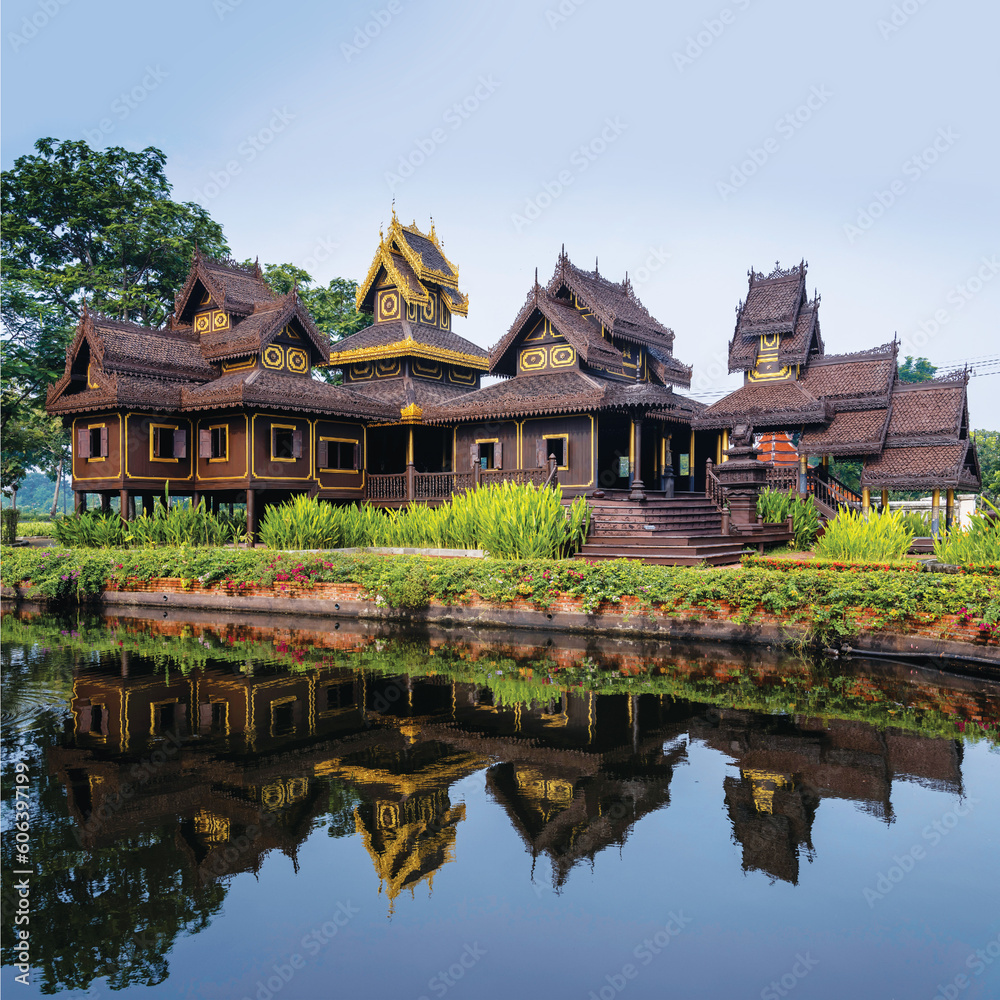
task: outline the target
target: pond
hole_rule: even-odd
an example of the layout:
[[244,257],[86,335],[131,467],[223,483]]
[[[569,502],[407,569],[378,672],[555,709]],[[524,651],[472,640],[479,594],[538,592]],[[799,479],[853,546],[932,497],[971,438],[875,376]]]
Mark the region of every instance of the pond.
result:
[[[288,1000],[347,998],[598,998],[987,998],[1000,996],[1000,683],[897,661],[822,661],[761,649],[461,629],[408,632],[364,623],[163,614],[159,619],[5,615],[3,657],[3,987],[10,995]],[[17,840],[18,803],[29,804],[28,835]],[[28,929],[27,952],[15,952],[15,930]]]

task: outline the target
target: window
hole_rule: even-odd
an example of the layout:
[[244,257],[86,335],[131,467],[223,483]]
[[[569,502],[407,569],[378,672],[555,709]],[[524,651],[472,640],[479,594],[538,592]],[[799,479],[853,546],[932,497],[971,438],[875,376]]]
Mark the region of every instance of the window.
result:
[[201,730],[213,734],[228,733],[228,704],[223,701],[202,703],[199,707],[199,726]]
[[171,461],[175,462],[187,457],[186,432],[176,425],[156,424],[150,424],[150,461]]
[[285,735],[293,733],[296,727],[297,704],[295,698],[286,698],[273,701],[271,705],[271,736]]
[[109,438],[106,423],[88,425],[84,427],[77,427],[76,432],[77,437],[76,454],[78,458],[90,461],[100,461],[108,456],[108,444]]
[[353,682],[347,682],[339,684],[332,685],[327,688],[326,697],[326,708],[328,711],[348,707],[354,704],[354,691]]
[[302,457],[302,431],[293,425],[287,425],[273,424],[271,430],[271,460],[291,462]]
[[483,470],[502,469],[502,444],[496,439],[478,440],[473,444],[473,463],[478,465]]
[[557,467],[560,469],[568,469],[568,435],[561,435],[557,436],[547,436],[543,438],[545,447],[545,457],[547,461],[550,455],[555,457]]
[[160,735],[170,732],[176,732],[181,722],[183,714],[183,709],[176,700],[168,702],[159,702],[151,704],[151,735]]
[[200,457],[211,462],[224,462],[228,460],[228,425],[222,424],[199,430],[199,447]]
[[341,439],[321,437],[317,446],[317,462],[320,470],[357,470],[359,466],[359,444],[357,440]]

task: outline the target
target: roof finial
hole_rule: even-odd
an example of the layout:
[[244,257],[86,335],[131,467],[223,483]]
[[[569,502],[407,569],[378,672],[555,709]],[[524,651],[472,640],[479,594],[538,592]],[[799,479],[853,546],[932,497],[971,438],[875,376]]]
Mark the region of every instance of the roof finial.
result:
[[430,219],[431,224],[429,236],[433,242],[437,242],[434,220],[431,214]]
[[539,284],[538,277],[538,269],[536,265],[535,270],[535,281],[534,283],[536,288],[537,288]]
[[395,198],[393,195],[392,204],[392,221],[393,223],[397,222],[397,218],[395,208]]
[[595,254],[595,275],[599,275],[599,265],[598,258]]

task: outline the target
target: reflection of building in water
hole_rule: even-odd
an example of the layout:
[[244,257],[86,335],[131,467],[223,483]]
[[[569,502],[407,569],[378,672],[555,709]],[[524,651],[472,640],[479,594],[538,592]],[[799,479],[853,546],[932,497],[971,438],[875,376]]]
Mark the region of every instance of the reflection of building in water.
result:
[[458,823],[465,818],[465,804],[452,805],[448,793],[451,784],[483,768],[488,761],[480,754],[456,749],[436,740],[420,741],[419,727],[406,724],[398,730],[381,730],[379,742],[317,765],[316,773],[335,777],[349,784],[363,801],[354,811],[355,827],[367,849],[392,908],[399,893],[424,881],[432,888],[434,873],[443,865],[453,860]]
[[710,720],[701,719],[692,728],[692,735],[705,740],[708,745],[732,757],[739,767],[739,776],[726,777],[724,784],[726,805],[736,838],[742,846],[744,870],[760,870],[772,877],[797,884],[801,851],[812,854],[811,830],[821,799],[845,799],[855,802],[862,810],[889,823],[893,820],[891,793],[894,780],[907,780],[954,794],[961,794],[961,745],[954,741],[924,738],[896,730],[879,730],[860,722],[764,716],[753,713],[729,710],[710,713]]
[[409,679],[323,666],[292,674],[213,665],[186,675],[155,673],[150,662],[124,655],[115,668],[83,672],[74,679],[73,741],[51,753],[85,846],[102,846],[137,830],[171,826],[203,879],[259,868],[265,854],[277,848],[294,860],[298,846],[324,817],[332,832],[361,836],[391,907],[401,891],[433,883],[434,874],[455,856],[458,829],[466,810],[450,790],[462,778],[486,768],[486,786],[534,857],[548,856],[556,885],[563,885],[575,864],[627,839],[636,822],[669,804],[673,768],[686,760],[685,732],[732,758],[739,771],[723,781],[724,802],[747,869],[797,883],[801,853],[812,852],[811,830],[822,798],[848,799],[873,816],[892,822],[892,782],[905,779],[960,795],[960,745],[855,723],[709,709],[655,694],[600,696],[553,687],[546,702],[504,705],[489,687],[436,676]]

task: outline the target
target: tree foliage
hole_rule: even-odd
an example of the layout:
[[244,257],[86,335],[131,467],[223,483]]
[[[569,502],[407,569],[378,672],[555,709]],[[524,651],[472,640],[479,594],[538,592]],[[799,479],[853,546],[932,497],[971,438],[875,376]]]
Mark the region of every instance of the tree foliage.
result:
[[987,498],[996,503],[1000,500],[1000,432],[980,429],[973,433],[981,468],[983,493]]
[[903,364],[898,366],[898,376],[900,381],[911,383],[926,381],[933,379],[938,369],[925,357],[916,358],[907,355]]
[[222,229],[199,204],[173,202],[165,170],[166,155],[154,146],[135,153],[118,146],[94,151],[85,141],[44,138],[35,143],[35,154],[22,156],[0,178],[0,203],[4,220],[0,248],[5,279],[1,305],[3,325],[3,426],[20,413],[20,407],[43,404],[45,387],[63,374],[66,348],[86,301],[93,309],[123,319],[158,327],[172,310],[174,294],[186,277],[196,242],[207,255],[222,256],[229,252]]

